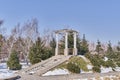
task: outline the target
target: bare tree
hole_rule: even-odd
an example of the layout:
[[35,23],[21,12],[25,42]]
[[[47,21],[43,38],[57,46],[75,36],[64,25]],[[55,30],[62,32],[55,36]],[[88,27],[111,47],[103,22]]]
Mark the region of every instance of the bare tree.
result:
[[9,56],[7,57],[9,57],[14,45],[18,39],[21,34],[20,29],[20,25],[19,24],[12,29],[10,37],[7,39],[7,43],[9,54]]
[[6,30],[7,29],[2,26],[4,22],[3,20],[0,20],[0,34],[4,35],[2,34],[4,34]]
[[24,43],[24,47],[23,45],[25,52],[24,50],[25,53],[24,54],[26,59],[27,65],[28,63],[28,56],[30,48],[33,44],[39,35],[38,27],[38,23],[37,19],[31,19],[33,20],[29,21],[26,23],[25,24],[22,28],[22,36],[24,36],[24,41],[23,39]]
[[44,29],[43,36],[42,37],[44,38],[42,38],[45,43],[45,46],[49,46],[47,47],[51,46],[49,44],[53,36],[53,34],[51,30],[49,29]]
[[33,19],[30,21],[26,22],[24,26],[22,28],[23,36],[26,36],[24,37],[29,38],[33,41],[35,41],[37,38],[39,34],[38,27],[38,23],[37,19]]
[[8,51],[9,54],[8,57],[10,56],[10,53],[12,49],[15,49],[24,55],[25,60],[28,64],[28,56],[30,48],[33,44],[39,35],[38,28],[38,23],[37,19],[32,19],[32,20],[27,22],[23,25],[22,26],[19,24],[18,24],[11,30],[11,34],[7,40],[6,43],[7,43],[6,47]]
[[3,23],[3,20],[0,20],[0,27]]
[[1,32],[2,31],[1,26],[3,24],[3,20],[0,20],[0,59],[1,57],[1,53],[2,55],[1,50],[3,43],[3,36]]

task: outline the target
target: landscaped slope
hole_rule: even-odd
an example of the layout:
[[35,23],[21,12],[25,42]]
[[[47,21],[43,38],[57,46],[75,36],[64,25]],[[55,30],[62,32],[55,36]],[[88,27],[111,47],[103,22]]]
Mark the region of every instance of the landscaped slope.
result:
[[[63,69],[67,70],[65,69],[69,70],[70,73],[96,73],[97,72],[102,73],[106,73],[114,71],[120,71],[120,67],[117,65],[115,61],[113,61],[105,56],[97,55],[87,54],[84,56],[79,55],[77,56],[72,56],[68,61],[63,63],[64,64],[61,64],[55,68],[55,71],[57,68],[58,70],[61,69],[65,70]],[[52,70],[53,72],[54,70],[54,69]],[[80,71],[75,71],[78,70]]]

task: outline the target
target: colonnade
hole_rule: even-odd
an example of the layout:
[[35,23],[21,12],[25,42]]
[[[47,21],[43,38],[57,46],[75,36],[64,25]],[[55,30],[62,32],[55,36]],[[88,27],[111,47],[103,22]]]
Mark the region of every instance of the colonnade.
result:
[[[69,55],[68,51],[69,53],[68,42],[68,34],[70,34],[68,30],[64,30],[65,32],[64,31],[65,35],[65,44],[64,55],[67,55],[65,56]],[[74,41],[73,55],[77,55],[77,49],[76,45],[77,39],[77,32],[75,31],[71,32],[73,33]],[[59,45],[59,41],[58,37],[59,33],[57,31],[56,33],[56,42],[55,55],[58,55],[59,50],[59,46],[58,43]],[[71,31],[71,30],[70,29],[70,31]]]

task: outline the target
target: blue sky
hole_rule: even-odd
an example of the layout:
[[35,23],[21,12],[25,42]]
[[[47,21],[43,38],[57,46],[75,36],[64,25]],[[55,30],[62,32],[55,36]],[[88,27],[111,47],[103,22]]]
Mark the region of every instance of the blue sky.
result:
[[37,18],[39,22],[39,27],[40,31],[42,31],[47,28],[52,30],[59,29],[67,28],[68,25],[71,28],[79,31],[81,36],[83,35],[81,34],[86,34],[86,38],[90,41],[94,41],[96,42],[98,38],[101,42],[108,42],[110,39],[112,43],[117,43],[120,38],[120,0],[0,0],[0,19],[4,19],[4,23],[3,27],[6,27],[8,32],[18,23],[24,24],[23,23],[26,21],[33,18]]

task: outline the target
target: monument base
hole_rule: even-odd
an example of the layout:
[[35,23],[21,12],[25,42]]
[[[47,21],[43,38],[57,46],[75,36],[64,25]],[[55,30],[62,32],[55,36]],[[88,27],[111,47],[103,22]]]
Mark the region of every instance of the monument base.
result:
[[77,48],[74,48],[73,51],[73,55],[77,55]]
[[58,55],[58,48],[55,48],[55,56]]
[[64,55],[67,56],[68,56],[68,49],[64,49]]

